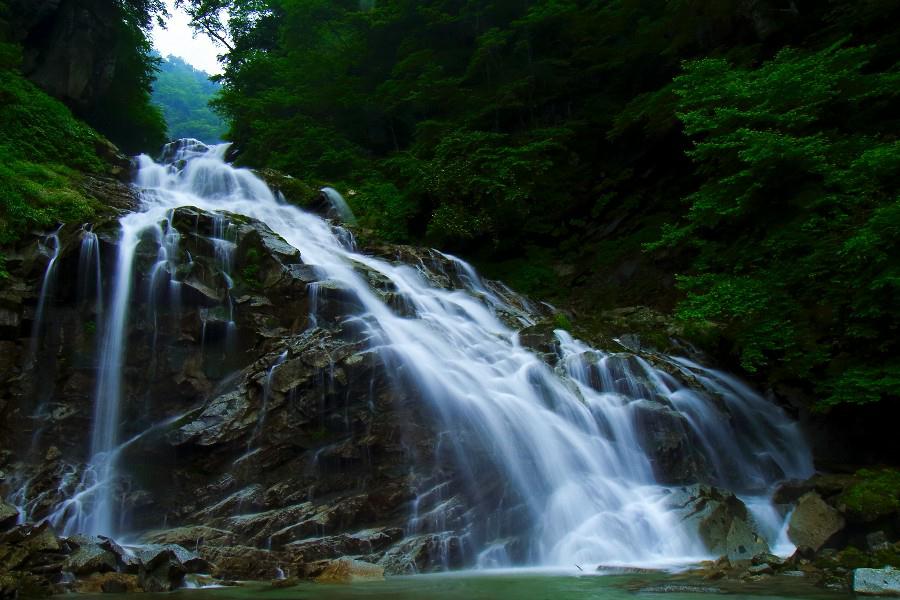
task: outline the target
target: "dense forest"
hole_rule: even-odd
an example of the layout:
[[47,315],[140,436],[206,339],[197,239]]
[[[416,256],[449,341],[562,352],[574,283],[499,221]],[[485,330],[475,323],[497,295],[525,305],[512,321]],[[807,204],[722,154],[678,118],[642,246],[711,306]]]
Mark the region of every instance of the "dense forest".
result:
[[[391,241],[420,240],[473,257],[483,268],[538,296],[565,300],[573,293],[594,308],[632,302],[673,308],[679,321],[707,346],[732,355],[747,373],[764,372],[772,382],[812,382],[818,408],[894,399],[900,378],[897,354],[900,207],[898,195],[898,58],[900,5],[892,0],[537,0],[528,2],[255,0],[185,2],[198,29],[228,43],[223,90],[214,105],[227,119],[243,165],[267,165],[308,180],[332,183],[345,191],[365,226]],[[612,280],[604,276],[626,263],[638,264],[640,274]]]
[[226,129],[223,119],[214,113],[208,103],[221,87],[209,79],[210,75],[194,68],[177,56],[169,56],[161,62],[153,84],[152,101],[161,108],[168,127],[168,135],[170,139],[194,138],[210,144],[220,142]]

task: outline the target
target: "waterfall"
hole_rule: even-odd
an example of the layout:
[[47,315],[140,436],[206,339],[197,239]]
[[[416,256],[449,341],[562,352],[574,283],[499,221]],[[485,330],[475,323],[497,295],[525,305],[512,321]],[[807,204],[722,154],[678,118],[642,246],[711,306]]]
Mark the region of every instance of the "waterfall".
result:
[[351,226],[356,224],[356,219],[354,214],[346,201],[338,191],[330,187],[324,187],[319,191],[324,195],[332,209],[343,223]]
[[45,270],[35,311],[31,335],[31,342],[29,350],[29,362],[38,360],[39,345],[44,333],[44,317],[48,297],[52,296],[56,275],[56,262],[59,256],[60,249],[59,232],[63,226],[59,226],[55,231],[44,238],[43,245],[49,249],[50,257]]
[[[452,464],[464,483],[464,499],[444,481],[433,480],[419,492],[410,512],[409,533],[442,533],[450,517],[464,521],[463,543],[472,559],[486,566],[509,564],[508,540],[515,536],[525,541],[524,560],[532,564],[559,565],[611,563],[660,564],[705,554],[700,542],[682,528],[665,501],[670,489],[657,482],[652,462],[641,445],[637,416],[649,405],[673,413],[705,444],[696,450],[709,461],[719,482],[752,498],[762,498],[779,479],[808,476],[812,470],[810,454],[796,426],[778,408],[732,378],[684,359],[662,357],[660,366],[632,354],[612,354],[593,349],[563,331],[556,332],[560,361],[555,369],[520,343],[518,333],[500,318],[501,313],[526,325],[531,323],[527,301],[512,302],[509,290],[485,283],[465,261],[443,255],[456,272],[436,274],[423,265],[396,264],[355,251],[345,231],[319,217],[280,201],[254,173],[224,163],[225,146],[207,147],[192,141],[167,147],[163,165],[141,156],[136,184],[142,190],[143,211],[124,216],[113,288],[104,328],[91,445],[92,486],[81,486],[95,496],[77,526],[90,533],[112,534],[116,531],[113,500],[129,299],[133,285],[135,247],[144,232],[158,231],[173,209],[184,206],[240,214],[260,220],[300,251],[303,261],[357,295],[362,309],[358,322],[365,330],[372,349],[396,375],[395,384],[412,390],[438,419],[441,429],[434,457]],[[390,281],[409,309],[400,317],[357,271],[360,264]],[[225,228],[220,231],[222,265],[230,261]],[[457,283],[457,288],[434,284],[435,275]],[[482,490],[484,479],[492,477],[499,490]],[[281,358],[268,371],[264,394],[268,394],[269,381]],[[679,373],[697,385],[687,386],[670,373]]]
[[248,442],[247,453],[253,452],[253,444],[258,437],[267,416],[269,396],[270,396],[273,376],[277,368],[284,363],[288,356],[288,352],[284,351],[279,356],[271,367],[267,370],[263,388],[263,395],[258,419],[253,432]]
[[99,238],[90,224],[83,224],[82,229],[82,238],[79,252],[78,275],[78,301],[83,304],[93,300],[95,304],[95,312],[98,317],[102,315],[102,302],[103,304]]

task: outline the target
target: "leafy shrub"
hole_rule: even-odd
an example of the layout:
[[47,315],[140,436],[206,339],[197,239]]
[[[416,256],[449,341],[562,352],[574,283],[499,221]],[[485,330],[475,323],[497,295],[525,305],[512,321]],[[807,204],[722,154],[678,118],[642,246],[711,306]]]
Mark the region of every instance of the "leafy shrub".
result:
[[896,100],[900,74],[866,70],[871,48],[834,45],[819,51],[784,50],[757,68],[736,68],[723,59],[709,58],[687,63],[674,88],[680,99],[678,115],[695,144],[689,153],[703,178],[699,188],[687,198],[683,221],[666,227],[661,241],[648,247],[675,246],[693,252],[693,270],[679,277],[679,286],[688,295],[678,308],[678,317],[689,322],[720,322],[744,368],[751,372],[764,367],[777,378],[809,378],[816,372],[822,408],[841,403],[866,403],[897,395],[900,368],[896,332],[900,326],[896,305],[900,291],[900,198],[896,195],[900,145],[875,127]]

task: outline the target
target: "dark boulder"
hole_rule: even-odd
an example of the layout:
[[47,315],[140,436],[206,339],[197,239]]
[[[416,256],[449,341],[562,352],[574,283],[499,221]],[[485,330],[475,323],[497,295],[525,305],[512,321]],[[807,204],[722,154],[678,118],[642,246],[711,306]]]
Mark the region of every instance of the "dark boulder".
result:
[[198,568],[207,564],[202,558],[177,545],[150,545],[138,548],[135,552],[141,564],[138,574],[138,580],[141,587],[148,592],[163,592],[175,590],[183,586],[186,574],[191,571],[189,565]]

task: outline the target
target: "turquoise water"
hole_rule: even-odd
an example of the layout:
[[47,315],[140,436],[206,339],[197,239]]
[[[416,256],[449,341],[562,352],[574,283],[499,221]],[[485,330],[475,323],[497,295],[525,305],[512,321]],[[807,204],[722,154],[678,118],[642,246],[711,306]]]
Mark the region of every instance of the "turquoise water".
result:
[[[305,582],[291,588],[275,588],[268,583],[248,583],[240,587],[186,590],[165,594],[166,600],[248,600],[252,599],[281,600],[347,600],[370,599],[407,600],[555,600],[559,599],[648,600],[707,600],[725,597],[736,600],[847,600],[849,595],[820,589],[800,580],[774,579],[754,584],[736,584],[742,589],[742,593],[659,593],[640,591],[641,588],[662,584],[687,585],[686,582],[661,575],[646,575],[610,576],[503,573],[487,574],[455,573],[449,574],[390,577],[383,581],[342,585]],[[126,595],[103,594],[96,596],[96,600],[124,600]],[[690,582],[694,585],[718,586],[722,584],[698,583]]]

